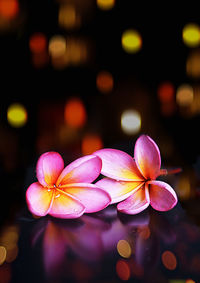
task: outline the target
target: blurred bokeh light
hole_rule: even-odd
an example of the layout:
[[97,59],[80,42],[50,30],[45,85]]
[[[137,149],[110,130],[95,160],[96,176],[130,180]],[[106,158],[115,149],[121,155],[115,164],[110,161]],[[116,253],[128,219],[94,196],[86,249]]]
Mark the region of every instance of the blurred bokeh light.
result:
[[115,0],[96,0],[97,2],[98,9],[99,8],[102,10],[109,10],[113,8],[115,4]]
[[198,24],[193,23],[189,23],[184,26],[182,33],[183,42],[189,47],[195,47],[199,46],[200,42],[200,28]]
[[174,85],[170,82],[162,82],[159,86],[157,92],[159,100],[164,103],[166,102],[170,102],[173,101],[175,94],[175,90]]
[[45,35],[46,34],[40,33],[35,33],[31,35],[29,41],[29,45],[31,52],[36,53],[42,53],[46,50],[47,46],[47,39]]
[[168,250],[166,252],[165,250],[162,254],[162,262],[165,267],[170,270],[172,270],[176,269],[177,265],[177,261],[176,257],[173,252],[172,252]]
[[4,262],[6,258],[6,248],[4,246],[0,246],[0,264],[1,266]]
[[124,240],[119,240],[117,244],[117,250],[120,255],[121,256],[125,258],[129,258],[131,255],[132,249],[131,251],[130,243],[129,245],[128,241]]
[[128,53],[135,53],[139,51],[141,49],[142,45],[142,38],[140,34],[137,30],[131,29],[130,29],[123,32],[121,40],[123,49]]
[[19,231],[18,227],[14,225],[8,225],[10,226],[5,226],[0,235],[0,266],[5,260],[5,262],[10,263],[14,261],[17,257],[18,253],[18,247]]
[[122,113],[121,118],[121,125],[122,129],[126,134],[130,135],[135,134],[139,132],[141,128],[141,117],[139,112],[135,110],[131,109],[130,110],[126,110]]
[[19,10],[19,4],[18,0],[0,0],[0,16],[1,16],[7,19],[13,19],[18,14]]
[[116,266],[116,271],[118,276],[121,280],[126,281],[130,279],[131,273],[130,268],[127,262],[123,260],[118,260]]
[[77,28],[79,27],[81,23],[81,19],[79,14],[77,13],[75,5],[71,3],[61,3],[61,4],[59,8],[59,12],[58,21],[60,26],[66,29],[73,30],[71,29]]
[[64,115],[66,124],[73,128],[80,128],[84,126],[86,122],[87,118],[87,115],[85,107],[81,99],[77,98],[70,98],[72,99],[68,100],[65,106],[65,110]]
[[148,226],[144,226],[142,227],[138,227],[137,232],[139,233],[139,237],[143,239],[144,240],[146,240],[150,237],[151,233],[151,232]]
[[178,195],[181,200],[186,200],[190,198],[191,196],[191,183],[189,178],[190,177],[185,174],[181,176],[179,180],[177,185],[177,189]]
[[108,93],[112,91],[114,83],[113,77],[111,73],[107,71],[101,71],[97,74],[96,83],[97,87],[100,92],[104,93]]
[[101,137],[97,134],[86,134],[83,138],[82,140],[81,147],[82,154],[85,155],[91,154],[96,151],[103,148],[103,142]]
[[64,36],[60,35],[54,35],[49,41],[49,47],[48,47],[50,55],[54,58],[60,57],[64,55],[66,50],[66,38],[65,40]]
[[200,78],[200,50],[198,49],[196,50],[192,50],[192,51],[189,55],[186,62],[186,72],[188,75],[189,76],[196,79]]
[[28,116],[26,108],[21,104],[19,103],[14,103],[9,106],[7,112],[7,118],[8,122],[12,127],[16,127],[16,128],[24,126],[26,124]]
[[177,89],[176,94],[176,98],[177,104],[184,107],[184,106],[188,106],[192,104],[194,96],[194,92],[193,87],[187,84],[182,84],[184,85],[180,85]]

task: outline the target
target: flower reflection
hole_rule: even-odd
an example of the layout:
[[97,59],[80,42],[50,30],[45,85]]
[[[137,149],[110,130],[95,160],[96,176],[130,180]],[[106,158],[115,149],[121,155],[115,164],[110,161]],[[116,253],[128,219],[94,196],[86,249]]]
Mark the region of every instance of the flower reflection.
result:
[[[116,255],[116,248],[119,241],[127,239],[128,233],[132,230],[134,225],[133,221],[125,225],[121,221],[117,215],[115,207],[110,206],[104,210],[92,216],[86,215],[83,216],[79,219],[66,222],[64,220],[51,218],[39,219],[32,234],[32,246],[36,247],[42,238],[42,253],[44,268],[47,275],[55,275],[64,270],[64,264],[66,267],[66,262],[69,258],[74,257],[80,259],[84,262],[93,263],[102,261],[105,257],[105,255]],[[148,217],[146,213],[145,219],[140,216],[140,220],[136,222],[135,227],[141,224],[143,226],[144,222],[148,222]]]
[[[185,214],[179,205],[171,211],[164,214],[156,212],[151,208],[149,208],[140,214],[132,216],[121,213],[116,211],[115,206],[111,205],[105,209],[92,215],[86,214],[78,219],[67,221],[50,217],[38,219],[31,236],[32,246],[35,252],[41,244],[42,262],[47,278],[62,279],[76,279],[76,282],[87,282],[91,280],[95,281],[100,276],[106,276],[107,282],[113,274],[113,269],[120,279],[127,278],[129,279],[136,278],[142,282],[163,282],[162,278],[170,278],[171,271],[176,276],[180,270],[184,270],[186,275],[185,279],[189,278],[194,273],[200,276],[197,264],[200,254],[196,248],[200,239],[200,231],[185,219]],[[152,281],[148,281],[151,274]],[[171,261],[173,257],[173,266]],[[190,254],[189,258],[186,254]]]
[[[196,272],[196,275],[199,276],[199,265],[196,264],[197,260],[196,259],[200,257],[197,247],[199,246],[200,232],[196,226],[188,222],[183,212],[180,207],[176,207],[171,213],[169,211],[167,214],[157,213],[152,209],[149,209],[150,222],[145,226],[141,227],[137,227],[137,233],[133,234],[129,233],[128,241],[132,250],[132,256],[125,261],[130,267],[132,277],[136,277],[146,281],[144,282],[162,282],[163,278],[167,278],[172,270],[174,275],[179,273],[181,269],[182,274],[185,274],[185,278],[192,273]],[[151,275],[152,281],[148,281],[150,273]],[[126,217],[126,226],[129,220],[128,221]],[[121,222],[125,223],[123,218]]]

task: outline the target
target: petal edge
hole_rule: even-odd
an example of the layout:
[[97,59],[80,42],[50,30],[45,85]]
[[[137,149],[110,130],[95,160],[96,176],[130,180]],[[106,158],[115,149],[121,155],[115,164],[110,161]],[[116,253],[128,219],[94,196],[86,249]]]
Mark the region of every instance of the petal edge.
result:
[[150,202],[151,206],[156,210],[161,211],[166,211],[170,210],[176,205],[178,200],[175,192],[172,187],[168,184],[164,182],[160,181],[151,181],[147,183],[149,184]]
[[131,181],[141,181],[144,179],[140,172],[139,171],[133,158],[128,154],[127,153],[120,150],[114,149],[107,148],[96,151],[93,154],[100,157],[102,161],[102,168],[101,173],[105,176],[114,179],[118,180]]
[[45,188],[38,182],[34,182],[36,183],[32,183],[28,188],[26,192],[26,199],[28,207],[31,213],[36,215],[39,216],[43,216],[47,215],[51,207],[53,199],[53,190],[47,190],[47,188]]
[[135,161],[136,163],[138,168],[143,176],[147,179],[156,179],[160,174],[161,160],[160,153],[159,149],[157,145],[149,136],[145,135],[141,135],[137,140],[135,144],[134,155]]
[[83,182],[86,183],[90,183],[94,181],[100,174],[102,166],[102,162],[100,158],[96,156],[92,155],[88,155],[77,159],[64,168],[59,177],[56,184],[59,185],[64,185],[70,183],[79,183]]
[[57,179],[62,171],[64,167],[64,162],[60,154],[52,151],[53,152],[47,152],[41,155],[38,160],[36,166],[36,173],[38,181],[44,186],[52,186],[56,183]]

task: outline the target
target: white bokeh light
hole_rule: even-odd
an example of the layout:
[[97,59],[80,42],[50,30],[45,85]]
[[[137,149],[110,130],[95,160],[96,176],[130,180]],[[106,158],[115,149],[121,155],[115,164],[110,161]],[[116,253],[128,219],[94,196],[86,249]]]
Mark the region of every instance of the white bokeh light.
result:
[[139,112],[135,110],[129,109],[131,110],[126,110],[122,113],[121,118],[121,126],[124,133],[131,135],[131,134],[135,134],[139,132],[141,128],[141,117]]

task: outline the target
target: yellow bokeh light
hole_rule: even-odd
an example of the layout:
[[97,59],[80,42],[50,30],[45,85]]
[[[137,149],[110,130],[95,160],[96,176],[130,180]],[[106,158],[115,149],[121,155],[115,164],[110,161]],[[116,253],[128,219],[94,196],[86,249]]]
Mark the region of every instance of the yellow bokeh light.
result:
[[131,248],[129,244],[126,240],[119,240],[117,244],[117,250],[120,255],[121,256],[125,258],[129,258],[131,255]]
[[4,262],[6,258],[6,254],[7,254],[6,250],[4,246],[0,246],[0,264],[1,266]]
[[18,103],[14,103],[8,107],[7,114],[7,119],[9,124],[14,127],[21,127],[25,125],[27,121],[27,112],[24,106]]
[[123,131],[127,134],[135,134],[139,132],[141,128],[141,117],[139,112],[135,110],[126,110],[122,113],[121,120],[121,126]]
[[183,42],[189,47],[197,47],[200,43],[200,28],[197,24],[191,23],[186,25],[185,25],[183,29],[182,34]]
[[142,45],[142,38],[138,31],[130,29],[131,30],[127,30],[122,34],[122,38],[121,40],[123,49],[127,52],[130,53],[135,53],[137,52],[141,49]]
[[115,4],[115,0],[97,0],[97,6],[102,10],[109,10],[113,8]]
[[52,37],[49,42],[49,51],[50,55],[54,58],[60,57],[64,55],[66,51],[66,40],[63,36],[59,35],[56,35]]
[[177,90],[176,94],[176,98],[177,104],[184,107],[185,106],[190,106],[192,104],[194,97],[194,92],[193,88],[190,85],[184,84],[180,86]]

